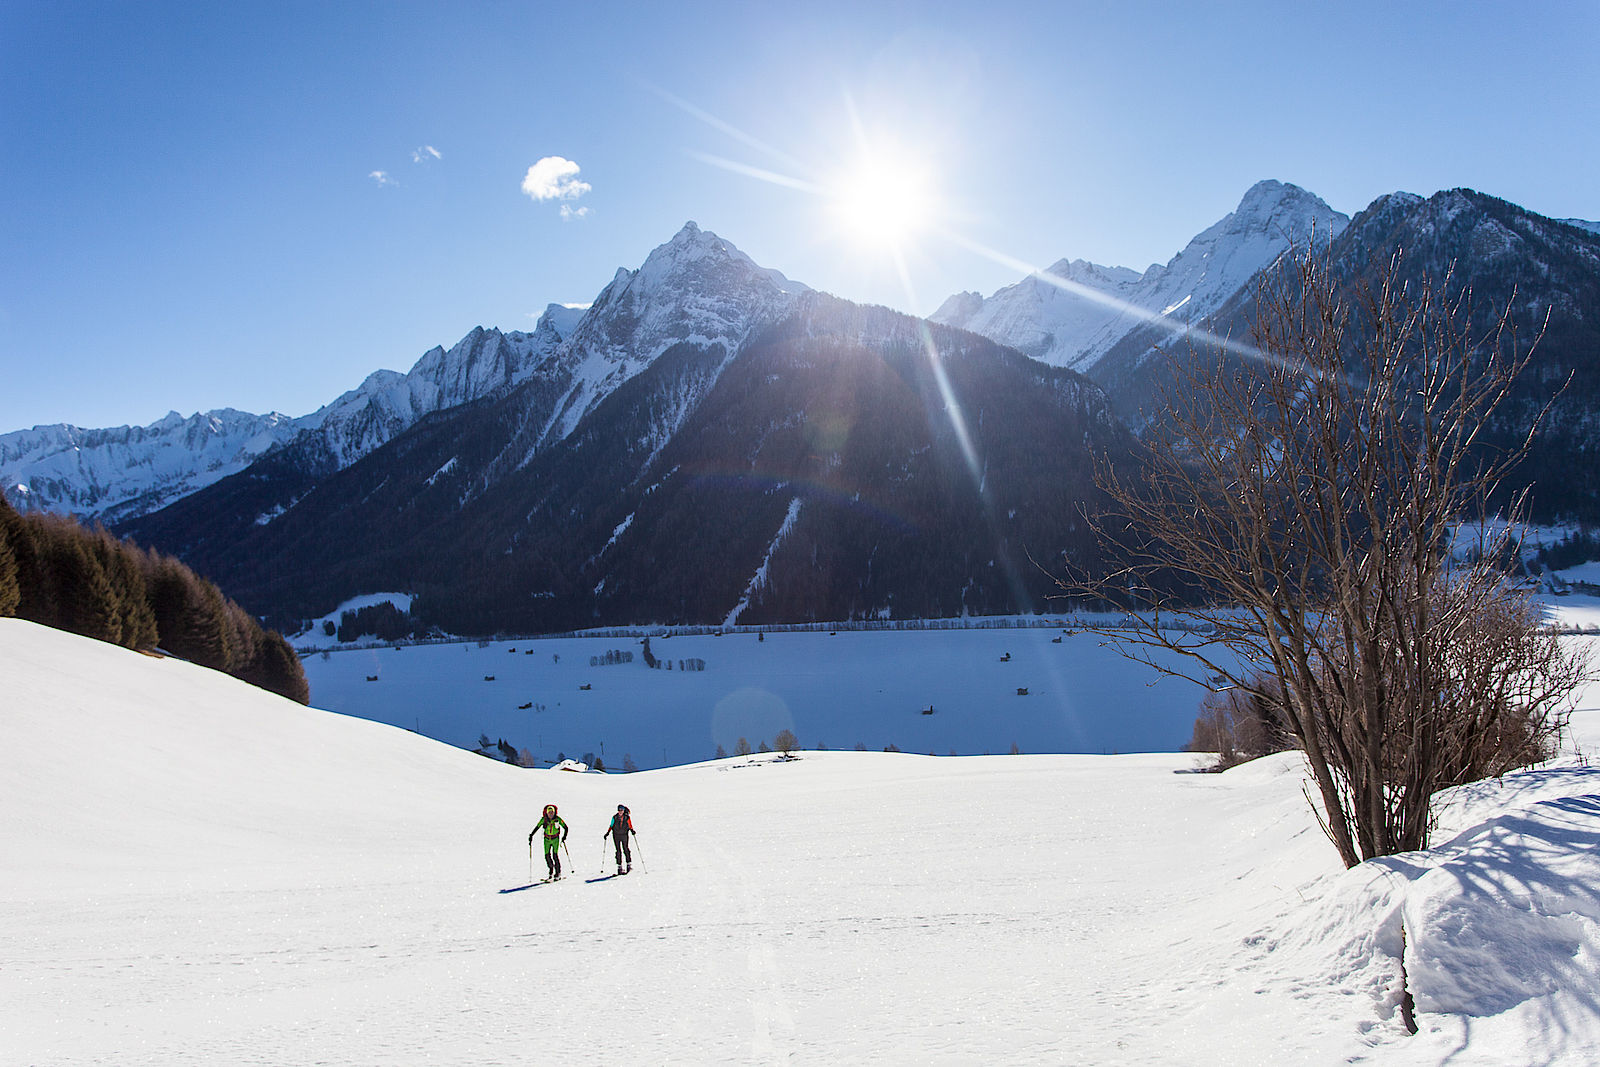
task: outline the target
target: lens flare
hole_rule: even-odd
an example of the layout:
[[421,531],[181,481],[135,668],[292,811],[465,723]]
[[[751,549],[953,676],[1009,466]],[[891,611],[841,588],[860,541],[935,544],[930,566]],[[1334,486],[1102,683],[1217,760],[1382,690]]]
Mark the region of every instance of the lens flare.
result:
[[935,215],[935,203],[928,177],[917,165],[898,153],[882,152],[863,156],[856,168],[829,189],[830,206],[838,224],[853,242],[879,248],[899,248],[927,227]]

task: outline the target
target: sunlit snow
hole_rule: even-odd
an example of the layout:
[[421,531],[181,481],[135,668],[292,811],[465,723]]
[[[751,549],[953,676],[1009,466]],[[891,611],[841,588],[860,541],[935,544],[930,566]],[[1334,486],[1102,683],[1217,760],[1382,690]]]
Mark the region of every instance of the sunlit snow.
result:
[[[1272,757],[1221,775],[1189,774],[1198,758],[1184,755],[943,757],[852,751],[735,758],[624,776],[517,769],[380,724],[297,706],[210,671],[0,619],[0,668],[7,680],[0,749],[0,1059],[21,1064],[328,1063],[1255,1063],[1514,1064],[1595,1062],[1599,1057],[1600,773],[1577,758],[1451,794],[1432,851],[1343,871],[1314,823],[1295,756]],[[542,804],[555,802],[571,828],[564,881],[531,885],[528,834]],[[637,830],[634,873],[588,884],[613,866],[603,830],[617,803],[630,805]],[[1407,1037],[1398,1019],[1403,956],[1421,1032]],[[1600,737],[1594,711],[1580,712],[1578,737],[1589,752]],[[840,679],[841,704],[866,686]]]

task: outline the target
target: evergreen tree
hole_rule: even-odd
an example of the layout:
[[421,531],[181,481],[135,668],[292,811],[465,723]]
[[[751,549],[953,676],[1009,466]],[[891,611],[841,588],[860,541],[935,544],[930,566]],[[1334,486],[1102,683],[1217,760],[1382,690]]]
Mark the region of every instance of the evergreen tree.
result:
[[264,632],[258,643],[254,658],[249,666],[239,676],[243,680],[302,704],[309,704],[309,688],[300,659],[281,634],[274,630]]
[[194,661],[226,672],[235,662],[234,645],[235,621],[229,611],[228,602],[214,585],[192,575],[195,594],[190,606],[192,611],[187,636],[191,643]]
[[180,566],[177,561],[154,552],[147,552],[142,559],[142,568],[144,572],[148,599],[156,621],[158,646],[166,650],[168,636],[175,629],[177,620],[181,613],[182,601]]
[[151,600],[156,617],[161,647],[174,655],[214,669],[225,670],[229,667],[233,627],[228,615],[227,604],[219,591],[176,560],[159,556],[150,580]]
[[153,648],[157,642],[155,616],[151,607],[137,549],[116,539],[102,528],[97,528],[92,534],[88,534],[86,543],[91,555],[98,561],[117,594],[120,632],[118,643],[133,649]]
[[45,531],[42,525],[13,513],[9,523],[11,548],[16,559],[19,602],[16,611],[18,617],[47,626],[57,626],[59,617],[51,571],[47,564],[45,548]]
[[57,521],[51,523],[46,543],[46,563],[56,595],[56,627],[105,642],[119,643],[121,638],[121,600],[104,568],[89,548],[80,528],[73,522]]
[[234,602],[224,598],[227,637],[226,648],[227,664],[223,669],[237,675],[248,666],[257,662],[265,634],[258,622]]
[[[0,511],[0,617],[9,617],[17,614],[21,598],[17,559],[11,544],[12,540],[11,526],[4,511]],[[9,507],[0,496],[0,506],[9,511]]]

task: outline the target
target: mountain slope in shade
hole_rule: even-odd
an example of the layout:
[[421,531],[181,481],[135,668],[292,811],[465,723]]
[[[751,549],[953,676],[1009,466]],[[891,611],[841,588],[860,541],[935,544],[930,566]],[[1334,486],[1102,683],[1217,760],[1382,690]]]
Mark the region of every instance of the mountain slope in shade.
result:
[[[1414,285],[1426,278],[1437,285],[1448,276],[1451,296],[1470,289],[1471,325],[1479,337],[1509,305],[1520,351],[1533,350],[1531,363],[1483,436],[1488,447],[1513,447],[1554,397],[1528,460],[1512,479],[1512,488],[1531,485],[1535,516],[1543,520],[1600,520],[1600,355],[1600,234],[1469,189],[1454,189],[1427,198],[1404,192],[1379,197],[1326,247],[1335,277],[1370,278],[1399,251],[1400,281]],[[1189,342],[1148,327],[1130,334],[1105,357],[1095,374],[1122,416],[1137,426],[1161,404],[1161,393],[1173,387],[1172,362],[1190,359]],[[1255,312],[1255,289],[1246,287],[1205,323],[1212,333],[1248,340]],[[1214,358],[1202,343],[1201,358]]]
[[1121,267],[1104,267],[1081,260],[1062,260],[1048,270],[1049,279],[1033,275],[984,299],[976,293],[956,294],[931,316],[932,321],[963,327],[1051,364],[1093,373],[1100,359],[1129,332],[1154,320],[1173,330],[1213,313],[1293,242],[1338,234],[1349,220],[1315,196],[1291,184],[1265,180],[1250,188],[1234,211],[1197,236],[1165,265],[1152,265],[1143,274]]
[[1130,442],[1098,388],[1073,372],[1037,363],[978,336],[811,293],[794,296],[790,311],[728,352],[724,342],[678,341],[604,397],[565,437],[523,454],[527,427],[548,426],[572,390],[536,377],[504,396],[434,415],[353,465],[319,481],[270,523],[251,522],[270,461],[126,529],[144,542],[166,547],[225,583],[236,599],[289,625],[373,587],[416,591],[419,617],[455,632],[564,629],[606,622],[756,622],[776,618],[923,617],[1027,610],[1055,591],[1051,579],[1068,557],[1083,563],[1095,550],[1078,511],[1091,496],[1094,453],[1125,454]]
[[[413,433],[368,470],[402,468],[369,482],[361,472],[346,475],[348,454],[335,451],[338,440],[323,430],[306,432],[246,470],[159,512],[123,523],[118,532],[170,549],[212,573],[231,573],[234,564],[253,569],[268,546],[320,537],[330,514],[368,516],[327,546],[303,545],[303,552],[320,559],[359,544],[368,561],[384,560],[397,539],[423,537],[433,525],[463,522],[470,505],[565,440],[594,407],[661,362],[656,379],[671,383],[652,399],[648,420],[628,441],[650,455],[662,446],[715,381],[730,358],[753,332],[771,325],[806,288],[754,264],[729,243],[691,223],[649,256],[638,271],[621,270],[566,337],[509,388],[414,421]],[[388,432],[381,416],[394,412],[395,404],[362,418],[373,406],[346,402],[338,410],[344,430],[369,424]],[[505,345],[486,333],[475,348],[504,352]],[[387,516],[406,514],[404,527],[390,530]]]
[[1539,519],[1600,520],[1600,354],[1600,233],[1548,218],[1498,198],[1469,189],[1453,189],[1425,199],[1401,193],[1378,199],[1330,249],[1340,272],[1354,277],[1401,250],[1402,279],[1414,284],[1425,276],[1435,280],[1450,276],[1451,293],[1469,289],[1472,327],[1480,334],[1509,306],[1519,351],[1532,350],[1532,360],[1485,434],[1488,447],[1512,447],[1550,404],[1527,461],[1514,477],[1514,486],[1532,485],[1532,505]]
[[[307,418],[308,428],[240,474],[157,513],[129,518],[118,530],[147,542],[167,545],[204,565],[255,528],[277,522],[322,482],[427,417],[445,417],[450,435],[437,464],[404,485],[407,492],[447,486],[451,494],[439,516],[448,518],[470,500],[565,438],[589,410],[650,366],[669,348],[708,353],[710,381],[750,332],[774,321],[806,287],[756,265],[729,243],[689,222],[670,242],[655,249],[637,271],[621,270],[591,306],[577,310],[551,305],[531,336],[478,329],[449,351],[432,350],[408,376],[373,375],[364,386]],[[672,432],[669,418],[656,428],[658,443]],[[419,439],[439,440],[437,429]]]

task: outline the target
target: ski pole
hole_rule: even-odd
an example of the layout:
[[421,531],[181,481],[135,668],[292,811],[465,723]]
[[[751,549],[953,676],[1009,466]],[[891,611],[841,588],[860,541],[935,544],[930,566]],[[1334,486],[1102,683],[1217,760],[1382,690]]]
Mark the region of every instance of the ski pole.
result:
[[602,864],[599,872],[602,876],[605,872],[606,866],[605,857],[606,841],[603,836],[602,843]]
[[568,866],[575,872],[575,866],[571,859],[569,850],[567,850],[565,838],[563,838],[561,842],[561,846],[564,853],[566,854]]
[[532,837],[530,835],[529,842],[529,858],[530,865],[529,882],[530,884],[534,881],[533,850]]
[[644,860],[641,843],[636,832],[632,833],[634,838],[633,845],[639,854],[640,864],[642,873],[649,873]]

